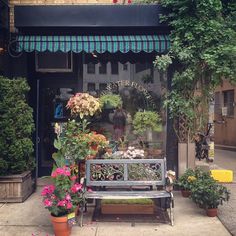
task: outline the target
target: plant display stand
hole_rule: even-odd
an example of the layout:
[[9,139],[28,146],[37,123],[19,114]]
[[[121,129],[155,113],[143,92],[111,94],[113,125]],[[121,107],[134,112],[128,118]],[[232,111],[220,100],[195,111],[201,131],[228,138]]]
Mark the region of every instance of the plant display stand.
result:
[[21,174],[5,176],[0,176],[0,202],[22,202],[24,201],[32,194],[33,190],[33,186],[32,182],[31,173],[30,171],[27,171]]
[[[154,205],[153,203],[145,204],[146,203],[141,204],[133,203],[135,204],[125,203],[103,203],[102,201],[101,206],[101,213],[104,214],[154,214]],[[127,201],[129,201],[128,199]]]

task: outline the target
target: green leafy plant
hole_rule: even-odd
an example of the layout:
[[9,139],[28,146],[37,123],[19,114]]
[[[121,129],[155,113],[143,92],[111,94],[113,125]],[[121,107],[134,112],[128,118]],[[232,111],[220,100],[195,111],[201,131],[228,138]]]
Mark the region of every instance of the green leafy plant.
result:
[[103,94],[99,99],[100,102],[102,107],[110,106],[111,108],[115,108],[123,106],[122,105],[122,101],[121,96],[117,94],[107,93],[105,94]]
[[222,185],[218,183],[212,178],[208,178],[204,179],[198,179],[193,187],[192,186],[191,193],[191,197],[194,202],[202,207],[211,209],[212,208],[216,208],[225,201],[229,200],[230,193],[225,186]]
[[141,134],[147,130],[147,128],[151,128],[154,131],[160,132],[162,128],[160,116],[155,112],[153,111],[139,111],[135,113],[133,121],[134,132],[137,134]]
[[0,175],[13,174],[17,174],[27,170],[32,170],[34,166],[32,134],[34,130],[34,123],[32,114],[33,112],[32,108],[28,104],[26,98],[26,94],[30,89],[25,79],[21,78],[14,79],[10,79],[0,76],[0,128],[1,132],[0,139]]
[[72,164],[79,160],[83,160],[90,155],[96,154],[95,153],[95,151],[91,149],[91,140],[90,136],[92,133],[87,129],[88,121],[84,120],[80,122],[76,122],[75,120],[70,120],[61,128],[56,123],[55,128],[55,132],[57,135],[56,139],[54,141],[54,146],[57,150],[58,151],[53,154],[53,159],[54,159],[58,167],[62,167],[66,164],[66,160]]
[[175,181],[175,185],[179,187],[182,190],[187,190],[191,191],[191,189],[195,183],[197,179],[195,176],[195,171],[192,169],[187,169],[182,176],[178,178],[179,179]]
[[167,14],[162,16],[162,20],[167,22],[171,29],[170,39],[171,41],[171,47],[167,55],[157,56],[155,63],[158,69],[166,70],[168,66],[172,64],[174,71],[172,82],[172,91],[168,96],[165,104],[169,109],[171,116],[175,121],[176,132],[178,129],[178,125],[180,120],[186,131],[180,135],[177,133],[180,141],[186,141],[193,138],[194,132],[205,129],[208,118],[208,105],[214,91],[215,86],[220,84],[223,78],[232,81],[236,81],[236,29],[235,25],[236,13],[236,5],[234,0],[224,1],[226,0],[215,0],[211,1],[207,0],[200,1],[184,0],[160,0],[160,4],[167,9]]
[[126,204],[130,205],[134,204],[147,205],[153,205],[153,201],[150,199],[114,199],[116,200],[112,199],[103,199],[101,202],[101,204]]

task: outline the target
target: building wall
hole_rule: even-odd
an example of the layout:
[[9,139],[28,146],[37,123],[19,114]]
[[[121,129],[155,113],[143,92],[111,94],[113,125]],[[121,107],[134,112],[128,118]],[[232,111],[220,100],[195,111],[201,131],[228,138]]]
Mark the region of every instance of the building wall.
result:
[[[93,4],[91,5],[100,4],[113,4],[113,1],[111,0],[11,0],[9,1],[10,9],[10,26],[11,32],[13,32],[15,31],[14,24],[14,6],[17,5],[78,5]],[[122,0],[117,1],[119,2],[123,2],[124,1]],[[124,0],[125,3],[127,1],[125,0]]]
[[[228,81],[224,81],[221,85],[222,86],[218,86],[215,92],[219,94],[218,95],[219,100],[218,104],[215,104],[215,121],[216,119],[215,128],[215,133],[214,135],[216,144],[234,146],[236,146],[236,105],[235,107],[236,101],[236,85],[231,85]],[[233,90],[234,92],[234,100],[232,105],[233,105],[234,114],[233,116],[226,115],[228,116],[223,117],[222,114],[221,109],[224,105],[224,99],[223,95],[225,91],[230,91],[228,90]]]

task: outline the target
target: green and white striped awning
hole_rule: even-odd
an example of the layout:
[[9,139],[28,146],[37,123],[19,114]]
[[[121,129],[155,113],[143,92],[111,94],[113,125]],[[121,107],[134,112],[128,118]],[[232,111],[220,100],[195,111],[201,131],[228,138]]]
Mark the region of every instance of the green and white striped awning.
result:
[[55,52],[59,51],[66,52],[73,51],[71,52],[79,53],[83,51],[89,53],[96,51],[96,52],[101,53],[108,52],[113,53],[117,52],[126,53],[130,51],[137,53],[142,51],[150,53],[154,51],[160,53],[168,51],[170,44],[170,40],[168,35],[140,35],[106,36],[46,36],[24,35],[22,36],[18,36],[17,43],[17,51],[23,51],[30,52],[35,51],[42,52],[46,51]]

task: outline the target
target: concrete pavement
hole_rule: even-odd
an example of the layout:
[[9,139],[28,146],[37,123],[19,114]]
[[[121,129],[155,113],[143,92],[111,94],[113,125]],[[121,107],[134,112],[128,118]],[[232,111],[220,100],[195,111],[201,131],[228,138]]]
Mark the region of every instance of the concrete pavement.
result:
[[[147,236],[158,235],[173,236],[171,235],[188,236],[190,235],[195,236],[203,235],[219,236],[229,236],[230,234],[217,217],[213,218],[207,217],[204,210],[197,207],[190,199],[186,199],[181,196],[179,192],[174,192],[175,200],[175,224],[173,227],[167,224],[163,224],[143,223],[137,224],[133,227],[131,223],[100,223],[89,221],[89,223],[82,228],[78,226],[73,227],[71,236],[128,236]],[[32,195],[23,203],[2,204],[0,210],[0,236],[33,236],[31,235],[49,236],[54,235],[49,217],[49,212],[42,206],[40,193],[41,187],[39,187],[36,192]],[[92,217],[92,213],[88,213],[87,218]]]
[[[175,200],[175,225],[172,227],[166,224],[140,223],[136,223],[134,227],[131,223],[110,222],[108,223],[92,222],[92,209],[90,208],[87,214],[87,223],[82,229],[78,226],[73,227],[71,236],[141,236],[159,236],[157,235],[174,236],[196,236],[203,236],[207,235],[214,236],[223,236],[236,235],[236,183],[231,184],[227,184],[227,186],[231,191],[231,198],[229,202],[219,207],[219,218],[213,218],[207,217],[204,210],[199,208],[189,199],[182,198],[179,192],[174,192]],[[0,204],[0,236],[49,236],[53,235],[53,231],[49,217],[49,212],[43,207],[40,192],[42,187],[39,186],[36,192],[32,195],[23,203]],[[215,161],[210,167],[224,168],[231,169],[236,173],[236,152],[231,152],[223,150],[216,150]]]
[[215,157],[214,161],[211,165],[210,163],[210,168],[225,169],[233,170],[234,175],[234,179],[233,183],[225,184],[225,186],[229,189],[231,193],[229,202],[225,204],[219,208],[218,216],[221,221],[230,232],[231,234],[236,236],[236,184],[236,152],[232,151],[222,150],[216,149],[215,152]]

